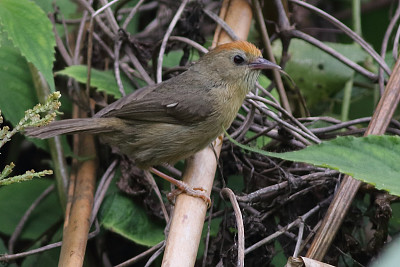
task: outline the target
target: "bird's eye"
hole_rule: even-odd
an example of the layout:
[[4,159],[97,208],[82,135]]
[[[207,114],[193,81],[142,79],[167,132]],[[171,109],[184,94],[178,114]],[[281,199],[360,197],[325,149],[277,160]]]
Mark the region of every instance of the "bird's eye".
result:
[[235,55],[233,59],[233,60],[236,65],[240,65],[241,64],[245,61],[243,57],[239,55]]

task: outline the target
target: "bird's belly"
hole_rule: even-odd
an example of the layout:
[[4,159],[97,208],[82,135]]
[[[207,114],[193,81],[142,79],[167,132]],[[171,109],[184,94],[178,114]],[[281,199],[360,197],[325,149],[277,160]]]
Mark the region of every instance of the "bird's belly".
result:
[[139,134],[135,131],[128,133],[114,133],[111,135],[103,135],[102,138],[105,142],[116,144],[115,139],[120,139],[120,134],[123,141],[118,143],[118,148],[125,154],[134,159],[137,165],[142,168],[146,168],[164,163],[174,163],[190,156],[209,145],[222,131],[222,126],[218,127],[218,123],[203,122],[198,124],[189,126],[185,125],[170,124],[164,123],[139,123],[132,129],[141,129]]

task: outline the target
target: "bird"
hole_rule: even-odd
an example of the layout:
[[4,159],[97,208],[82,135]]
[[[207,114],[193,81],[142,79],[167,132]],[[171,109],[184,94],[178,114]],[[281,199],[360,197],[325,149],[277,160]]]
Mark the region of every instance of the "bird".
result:
[[[281,70],[280,66],[263,58],[260,50],[252,43],[240,40],[220,45],[205,54],[185,72],[160,83],[142,88],[131,94],[123,97],[102,109],[90,118],[65,119],[53,122],[45,126],[26,129],[26,135],[42,139],[64,134],[86,133],[98,135],[102,141],[116,147],[124,154],[133,160],[138,167],[145,170],[151,169],[155,166],[167,163],[173,164],[192,155],[206,147],[229,127],[235,118],[247,94],[254,89],[260,73],[264,69],[274,69]],[[179,181],[176,185],[186,192],[188,188]]]

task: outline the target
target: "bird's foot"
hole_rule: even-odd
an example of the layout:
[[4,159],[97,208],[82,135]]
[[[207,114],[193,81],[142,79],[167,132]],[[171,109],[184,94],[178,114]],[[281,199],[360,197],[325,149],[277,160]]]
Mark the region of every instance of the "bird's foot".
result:
[[168,193],[167,197],[169,201],[173,202],[173,201],[179,194],[184,193],[190,196],[200,198],[207,204],[207,208],[210,208],[211,204],[211,200],[209,196],[206,194],[206,190],[204,188],[198,187],[192,187],[190,186],[186,183],[182,181],[177,180],[178,184],[180,185],[175,184],[178,188]]
[[150,171],[162,178],[168,181],[177,187],[177,189],[170,192],[167,196],[167,197],[170,201],[178,195],[182,193],[184,193],[190,196],[201,198],[206,203],[208,208],[211,206],[211,201],[210,197],[206,194],[206,190],[204,188],[198,187],[192,187],[190,186],[186,183],[182,181],[175,179],[172,177],[165,174],[154,168],[150,168]]

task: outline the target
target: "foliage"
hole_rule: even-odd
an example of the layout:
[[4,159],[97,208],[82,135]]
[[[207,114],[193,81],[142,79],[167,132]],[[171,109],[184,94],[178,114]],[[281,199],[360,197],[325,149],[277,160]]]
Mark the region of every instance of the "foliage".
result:
[[[60,102],[58,100],[61,96],[59,92],[55,92],[49,96],[44,104],[38,104],[34,107],[26,111],[24,118],[20,120],[18,124],[10,131],[10,127],[5,126],[0,129],[0,148],[6,143],[11,140],[11,137],[18,132],[23,131],[27,127],[37,127],[46,125],[55,119],[56,113],[60,106]],[[47,170],[36,172],[34,170],[26,171],[25,174],[20,175],[7,178],[10,174],[15,166],[13,162],[8,165],[6,165],[0,175],[0,185],[8,185],[16,182],[20,182],[30,180],[35,177],[41,177],[53,174],[52,170]],[[0,112],[0,123],[2,123],[3,119]],[[41,114],[46,114],[42,117]]]
[[[90,82],[91,86],[96,87],[99,92],[103,92],[109,95],[111,95],[117,98],[121,98],[121,94],[118,88],[116,81],[112,72],[110,71],[100,71],[92,68],[91,73],[91,80]],[[68,67],[63,70],[56,73],[58,75],[65,75],[75,79],[80,82],[86,84],[87,80],[87,67],[80,65],[76,65]],[[123,81],[124,89],[126,94],[133,92],[134,88],[126,77],[123,76]]]
[[304,149],[296,151],[281,153],[276,153],[254,148],[240,144],[227,134],[229,140],[238,146],[246,150],[268,156],[293,161],[309,163],[315,165],[336,170],[349,175],[356,179],[369,183],[379,189],[385,190],[394,195],[400,196],[400,166],[397,164],[400,160],[400,136],[376,136],[372,135],[365,137],[339,137],[329,141],[325,141],[320,144],[310,146]]
[[24,56],[28,61],[35,65],[38,70],[43,74],[51,89],[54,93],[55,88],[53,75],[52,72],[52,67],[54,59],[54,53],[55,39],[52,30],[52,26],[45,13],[33,2],[26,0],[17,1],[7,0],[2,0],[0,3],[0,23],[2,32],[7,33],[8,38],[12,41],[13,45],[18,48],[22,56]]

